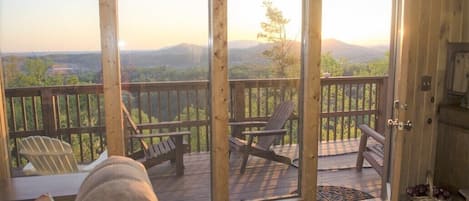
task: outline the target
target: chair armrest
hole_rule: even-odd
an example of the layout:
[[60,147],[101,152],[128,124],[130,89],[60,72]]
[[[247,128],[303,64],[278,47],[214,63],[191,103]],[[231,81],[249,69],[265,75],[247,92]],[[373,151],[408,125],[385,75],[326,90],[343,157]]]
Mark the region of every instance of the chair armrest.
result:
[[280,135],[284,135],[288,132],[287,131],[286,129],[279,129],[277,130],[270,130],[252,131],[246,131],[242,132],[242,135],[249,136],[265,136]]
[[235,126],[250,127],[262,127],[266,125],[268,123],[265,121],[247,121],[243,122],[229,122],[230,127],[231,126]]
[[385,142],[385,137],[379,133],[372,129],[368,126],[364,124],[363,124],[358,127],[362,130],[363,134],[371,137],[381,144],[384,144]]
[[190,135],[192,133],[188,131],[181,131],[179,132],[173,132],[163,133],[145,134],[135,134],[128,137],[131,138],[142,138],[159,137],[173,137],[186,135]]

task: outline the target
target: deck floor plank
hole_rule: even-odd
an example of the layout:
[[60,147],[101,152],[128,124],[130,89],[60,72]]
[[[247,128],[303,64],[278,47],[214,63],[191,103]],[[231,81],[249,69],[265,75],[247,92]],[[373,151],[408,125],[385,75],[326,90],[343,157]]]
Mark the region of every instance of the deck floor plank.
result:
[[[229,181],[230,187],[230,200],[240,200],[261,198],[287,195],[296,190],[298,186],[298,169],[283,164],[265,160],[257,157],[250,157],[244,174],[239,173],[241,161],[240,155],[233,154],[230,159],[230,177]],[[181,177],[175,176],[175,167],[168,162],[149,169],[149,175],[156,193],[160,200],[175,201],[183,201],[187,200],[198,201],[203,201],[210,200],[210,157],[209,153],[193,153],[184,155],[185,171],[185,175]],[[343,186],[353,188],[367,192],[378,198],[380,191],[380,177],[372,168],[364,168],[361,172],[357,172],[353,167],[356,157],[355,153],[358,149],[359,140],[348,140],[329,143],[320,143],[320,153],[319,165],[321,169],[318,173],[318,185],[330,185]],[[281,153],[290,157],[297,157],[298,149],[297,145],[275,146],[276,153]]]

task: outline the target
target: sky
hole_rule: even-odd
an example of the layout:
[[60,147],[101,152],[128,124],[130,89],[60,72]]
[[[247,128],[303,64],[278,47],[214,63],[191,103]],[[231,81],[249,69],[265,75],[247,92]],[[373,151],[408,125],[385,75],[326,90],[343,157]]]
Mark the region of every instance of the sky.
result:
[[[0,0],[0,47],[2,52],[74,51],[95,51],[100,49],[99,20],[99,5],[98,0]],[[204,45],[208,44],[208,0],[119,0],[119,31],[121,48],[129,50],[144,50],[157,49],[181,43]],[[349,43],[367,46],[376,45],[387,45],[389,40],[391,17],[391,0],[323,0],[323,38],[334,38]],[[228,0],[228,40],[257,40],[257,34],[261,32],[260,23],[266,20],[265,10],[262,6],[262,0]],[[272,0],[274,6],[282,10],[284,17],[290,20],[287,27],[287,36],[294,40],[300,40],[301,34],[301,0]]]

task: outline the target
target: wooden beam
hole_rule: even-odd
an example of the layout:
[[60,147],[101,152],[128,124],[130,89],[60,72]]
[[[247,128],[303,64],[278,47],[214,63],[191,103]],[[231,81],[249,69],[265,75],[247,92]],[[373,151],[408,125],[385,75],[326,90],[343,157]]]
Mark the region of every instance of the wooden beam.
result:
[[210,33],[210,91],[210,101],[211,141],[211,200],[229,200],[228,180],[229,176],[228,151],[228,107],[229,93],[227,55],[227,0],[210,0]]
[[123,116],[121,110],[121,86],[120,63],[120,59],[118,45],[118,27],[117,0],[100,0],[99,2],[101,39],[103,83],[105,112],[106,140],[109,155],[116,155],[125,156],[125,141],[123,129]]
[[302,73],[301,77],[302,89],[302,97],[300,100],[300,105],[302,134],[300,139],[301,167],[300,177],[301,183],[301,200],[310,201],[316,200],[317,180],[318,148],[319,123],[320,111],[320,68],[321,46],[321,27],[322,5],[322,0],[314,0],[306,1],[303,1],[303,30]]
[[[439,115],[437,112],[440,105],[435,100],[441,99],[438,96],[438,90],[445,90],[436,86],[432,86],[430,91],[424,93],[424,97],[420,97],[425,104],[423,111],[424,111],[424,124],[421,133],[425,133],[426,135],[421,134],[423,148],[419,154],[426,157],[420,158],[420,178],[424,177],[426,181],[426,174],[430,171],[434,176],[435,170],[436,148],[438,135],[438,125],[437,120]],[[425,68],[423,74],[432,76],[432,83],[438,83],[438,78],[439,74],[438,70],[439,44],[439,40],[440,20],[442,11],[440,0],[431,0],[427,2],[430,5],[427,18],[429,19],[428,24],[429,27],[427,33],[428,37],[426,46],[423,51],[426,55],[425,62]]]
[[10,171],[9,146],[9,140],[7,124],[6,109],[5,105],[4,82],[3,70],[1,58],[0,56],[0,161],[2,161],[0,164],[0,183],[6,183],[9,179],[11,175],[10,176]]
[[[418,15],[418,12],[411,12],[417,10],[417,6],[421,1],[402,1],[402,11],[403,13],[401,21],[403,30],[400,30],[403,32],[401,40],[399,42],[399,55],[398,66],[395,79],[395,100],[399,100],[401,104],[406,104],[408,100],[407,92],[412,90],[404,90],[398,86],[409,86],[412,80],[408,80],[409,74],[415,75],[410,72],[415,67],[411,58],[415,58],[415,52],[411,51],[416,48],[411,47],[413,42],[411,36],[416,33],[414,28],[415,24],[411,23],[412,19],[416,19]],[[402,170],[403,164],[403,157],[408,157],[408,153],[403,149],[405,148],[404,141],[408,132],[401,131],[397,131],[393,137],[393,157],[394,159],[392,163],[391,194],[391,200],[394,201],[400,200],[401,190],[407,181],[406,175],[406,170]],[[408,119],[407,113],[401,110],[396,118],[399,118],[400,121],[404,121]]]

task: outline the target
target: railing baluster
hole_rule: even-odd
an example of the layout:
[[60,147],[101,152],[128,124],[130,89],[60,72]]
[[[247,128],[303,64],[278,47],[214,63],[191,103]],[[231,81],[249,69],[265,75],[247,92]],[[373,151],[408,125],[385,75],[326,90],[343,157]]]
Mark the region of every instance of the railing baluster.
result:
[[[373,92],[372,94],[373,90],[373,87],[374,83],[370,83],[369,86],[369,92],[368,96],[369,94],[368,107],[368,111],[371,111],[372,110],[373,100],[373,94],[372,96]],[[367,125],[370,125],[371,123],[371,114],[368,114],[368,118]]]
[[[102,107],[101,101],[100,94],[96,94],[97,111],[98,118],[97,119],[97,124],[98,126],[102,126],[102,120],[101,105]],[[101,132],[99,132],[100,149],[100,151],[104,151],[104,144],[103,133]]]
[[[199,102],[199,90],[197,89],[195,89],[195,107],[196,117],[196,121],[198,121],[200,120],[199,107],[200,107]],[[200,126],[197,126],[196,129],[196,136],[197,144],[196,146],[197,152],[200,152],[200,134]]]
[[[359,111],[358,105],[359,107],[359,85],[357,82],[356,86],[355,95],[355,110],[353,111]],[[357,133],[358,128],[357,130],[358,124],[358,114],[355,114],[354,117],[354,122],[355,122],[354,126],[354,130],[355,138],[359,137],[358,136]]]
[[[66,112],[67,128],[70,128],[71,126],[70,111],[70,99],[68,95],[66,95],[65,98],[66,98],[65,102],[66,106],[65,105]],[[71,136],[70,137],[71,139]]]
[[[139,124],[142,124],[143,123],[142,116],[142,94],[140,89],[138,89],[136,93],[138,94],[136,94],[137,100],[137,116]],[[139,131],[142,132],[142,130]]]
[[269,114],[269,88],[267,87],[263,88],[265,89],[265,94],[264,98],[265,104],[265,111],[263,115],[262,113],[262,117],[267,117]]
[[14,97],[9,97],[8,100],[9,105],[10,109],[10,117],[8,123],[9,121],[11,125],[10,125],[9,129],[15,131],[17,131],[16,124],[16,118],[14,105],[13,101],[14,103]]
[[[80,94],[76,94],[75,96],[76,112],[76,127],[80,128],[81,126],[81,121],[80,117],[81,115],[80,100]],[[83,140],[83,136],[80,134],[82,133],[77,133],[79,140],[80,159],[81,162],[85,161],[84,160],[84,155]]]
[[180,121],[181,121],[181,109],[180,94],[180,90],[178,89],[176,89],[176,99],[177,109],[176,107],[177,113],[177,120]]
[[[209,102],[209,96],[208,89],[209,88],[205,89],[205,108],[207,108],[205,111],[205,120],[209,121],[209,110],[207,109],[210,107]],[[209,140],[211,136],[208,134],[212,132],[213,131],[209,130],[209,125],[207,124],[205,125],[206,135],[206,151],[209,151],[210,140]]]
[[[327,86],[327,114],[330,114],[330,110],[331,102],[330,104],[331,98],[331,86],[329,83]],[[328,115],[326,124],[327,126],[326,141],[329,142],[330,134],[330,118]]]
[[[342,84],[342,101],[341,112],[345,112],[345,94],[346,96],[345,89],[345,84]],[[344,138],[345,122],[345,117],[343,116],[341,116],[341,140],[345,139]]]
[[20,100],[21,107],[22,117],[23,124],[23,128],[26,132],[28,130],[28,126],[27,123],[28,125],[26,110],[25,97],[21,97]]
[[[334,99],[334,113],[337,113],[338,109],[337,106],[338,108],[338,84],[335,84],[334,86],[335,90]],[[335,116],[334,119],[334,141],[338,140],[337,139],[337,116]]]
[[[289,129],[290,145],[293,144],[293,121],[291,118],[289,121],[289,126],[290,124]],[[290,95],[289,93],[290,97],[289,97],[293,102],[293,99],[294,87],[291,87],[289,91],[290,91]],[[298,128],[298,123],[296,123],[296,124]]]
[[256,117],[259,117],[260,115],[260,97],[261,95],[260,88],[261,87],[257,86],[257,95],[256,97],[257,101],[256,99],[257,103],[256,101],[257,105],[257,113]]
[[[171,99],[170,101],[171,97],[170,99],[171,95],[171,91],[169,89],[167,92],[167,115],[168,113],[167,117],[169,117],[167,118],[172,117],[171,108]],[[171,119],[167,119],[168,121]]]
[[[92,127],[93,126],[91,120],[91,115],[90,94],[86,94],[87,118],[88,127]],[[89,147],[91,159],[91,161],[94,161],[94,157],[93,142],[93,137],[92,132],[90,132],[88,133],[89,137]]]
[[[324,108],[324,104],[323,100],[325,99],[324,96],[324,85],[321,85],[320,88],[321,88],[320,93],[321,99],[322,101],[320,103],[320,112],[323,113]],[[319,140],[320,142],[323,141],[323,129],[324,125],[323,124],[323,117],[320,116],[319,133]]]
[[[14,103],[14,99],[15,98],[11,97],[7,100],[9,100],[9,104],[11,109],[10,110],[11,114],[11,118],[9,122],[11,122],[11,127],[8,129],[12,129],[13,131],[17,131],[16,123],[16,119]],[[17,142],[19,139],[18,137],[14,137],[14,136],[10,135],[10,139],[11,138],[13,137],[14,146],[14,147],[16,151],[15,157],[17,165],[19,166],[20,162],[20,157]]]
[[252,89],[250,86],[248,89],[248,117],[251,118],[252,116],[252,93],[253,95]]
[[37,109],[36,96],[31,96],[32,100],[33,117],[34,127],[35,130],[39,130],[39,129],[38,125],[39,126],[37,113],[38,113]]
[[[149,122],[147,123],[151,123],[153,122],[152,120],[153,114],[152,107],[152,103],[151,98],[152,96],[150,91],[148,91],[146,92],[147,98],[147,108],[149,120],[148,120]],[[150,130],[150,134],[151,133],[154,131]]]
[[[348,112],[351,112],[352,110],[352,95],[353,97],[352,90],[352,84],[349,84],[349,94],[348,98],[349,102]],[[352,117],[350,113],[349,113],[348,117],[347,121],[348,119],[348,131],[347,136],[348,134],[348,139],[352,138],[351,137],[351,121],[352,121],[351,117]]]

